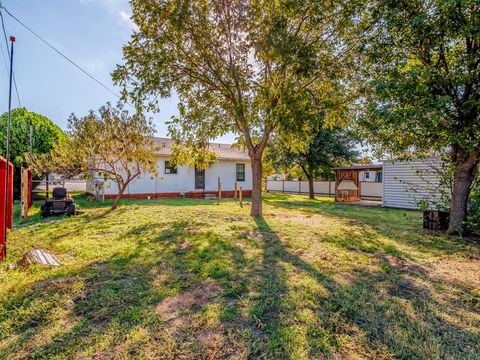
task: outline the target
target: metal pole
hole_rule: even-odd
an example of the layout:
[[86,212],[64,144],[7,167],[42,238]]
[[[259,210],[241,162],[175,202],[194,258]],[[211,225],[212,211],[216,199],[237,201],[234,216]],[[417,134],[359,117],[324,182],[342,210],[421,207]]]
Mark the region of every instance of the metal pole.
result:
[[5,259],[7,253],[7,235],[8,213],[9,185],[9,171],[10,149],[10,143],[11,113],[12,86],[13,67],[13,63],[14,47],[15,37],[10,36],[11,46],[10,64],[9,85],[8,115],[7,128],[6,151],[6,168],[5,191],[5,214],[4,239],[5,241],[3,249],[3,254]]
[[29,148],[30,158],[32,157],[33,145],[33,127],[31,122],[30,121],[29,130]]

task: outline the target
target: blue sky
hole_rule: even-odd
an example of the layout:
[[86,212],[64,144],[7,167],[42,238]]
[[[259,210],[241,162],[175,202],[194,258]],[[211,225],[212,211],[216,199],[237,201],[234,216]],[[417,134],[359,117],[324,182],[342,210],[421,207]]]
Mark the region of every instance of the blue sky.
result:
[[[133,25],[129,17],[131,12],[128,0],[2,0],[4,6],[23,22],[103,83],[115,91],[110,75],[116,64],[122,63],[122,46],[129,40]],[[14,35],[17,40],[15,45],[14,68],[22,105],[32,111],[45,115],[64,130],[68,117],[73,112],[78,115],[84,115],[91,109],[97,109],[107,101],[116,102],[116,98],[49,48],[6,14],[3,15],[6,22],[7,36]],[[177,99],[173,98],[161,101],[161,112],[152,115],[158,136],[167,136],[165,124],[177,111]],[[0,61],[0,101],[1,113],[7,110],[8,88],[8,72],[1,58]],[[225,142],[233,142],[233,136],[228,135],[218,140]],[[1,43],[2,51],[7,56],[2,33]],[[14,96],[13,106],[17,108],[18,102]]]

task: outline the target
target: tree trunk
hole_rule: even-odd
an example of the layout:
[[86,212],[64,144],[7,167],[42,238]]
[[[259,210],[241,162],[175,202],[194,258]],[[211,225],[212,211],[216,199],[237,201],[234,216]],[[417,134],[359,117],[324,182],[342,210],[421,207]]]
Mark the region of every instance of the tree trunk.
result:
[[126,184],[122,186],[119,183],[118,185],[118,189],[119,191],[116,197],[115,198],[111,208],[113,210],[117,208],[120,201],[123,196],[124,192],[125,191],[128,184],[127,182]]
[[311,199],[315,199],[314,188],[314,180],[312,175],[308,175],[309,189],[309,198]]
[[467,212],[468,198],[471,190],[471,186],[476,174],[479,160],[475,154],[471,154],[467,159],[462,162],[457,164],[454,176],[453,184],[452,205],[451,203],[449,226],[447,232],[449,234],[462,233],[465,227],[467,216]]
[[251,156],[252,180],[252,197],[251,212],[251,216],[262,216],[262,192],[261,188],[262,184],[262,157],[257,155],[253,155],[255,156]]

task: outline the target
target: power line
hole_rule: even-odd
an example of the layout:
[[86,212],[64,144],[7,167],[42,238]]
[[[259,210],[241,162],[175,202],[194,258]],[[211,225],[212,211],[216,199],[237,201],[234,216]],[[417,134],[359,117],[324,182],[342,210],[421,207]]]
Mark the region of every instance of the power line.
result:
[[[107,86],[97,79],[87,71],[77,64],[72,60],[55,47],[45,39],[34,31],[24,23],[16,17],[3,5],[0,0],[0,8],[4,10],[11,17],[31,33],[41,41],[70,63],[106,90],[116,97],[121,100],[121,96],[119,95]],[[133,107],[131,104],[127,103],[129,105]]]
[[[2,55],[3,60],[7,73],[9,69],[7,64],[5,55],[3,50],[3,46],[0,45],[0,50],[2,54]],[[8,53],[8,48],[7,51]]]
[[[8,44],[7,36],[5,27],[3,15],[0,9],[0,15],[2,26],[6,47],[7,54],[10,60],[10,54],[8,50],[9,49]],[[13,80],[13,81],[17,97],[17,102],[18,100],[19,107],[22,107],[21,103],[18,89],[16,79],[15,74],[12,70]],[[2,7],[1,1],[0,3],[0,7]],[[3,49],[2,51],[2,57],[3,55]]]

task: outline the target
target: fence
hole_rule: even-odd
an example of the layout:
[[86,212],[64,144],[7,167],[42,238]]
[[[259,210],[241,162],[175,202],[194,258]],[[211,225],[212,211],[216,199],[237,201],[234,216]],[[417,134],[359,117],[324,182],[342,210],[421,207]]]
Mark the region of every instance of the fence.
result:
[[49,178],[47,183],[47,177],[40,180],[33,180],[32,183],[33,193],[33,197],[36,199],[44,198],[47,192],[51,193],[52,189],[56,187],[64,187],[70,192],[86,192],[87,188],[87,182],[84,180],[67,180],[58,178]]
[[[293,193],[302,194],[309,194],[309,185],[308,181],[273,180],[266,180],[266,191],[269,192]],[[383,183],[373,182],[361,182],[360,188],[361,190],[361,197],[367,199],[381,199],[383,191]],[[316,195],[335,196],[335,181],[314,181],[314,192]]]
[[[13,217],[13,173],[14,169],[12,163],[9,163],[9,175],[7,180],[6,174],[7,160],[0,156],[0,261],[3,259],[6,253],[6,232],[5,225],[7,229],[12,229]],[[8,180],[8,194],[5,193],[6,185]]]

